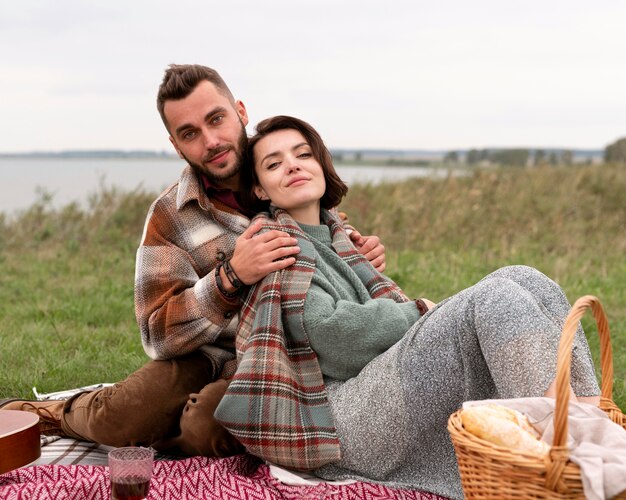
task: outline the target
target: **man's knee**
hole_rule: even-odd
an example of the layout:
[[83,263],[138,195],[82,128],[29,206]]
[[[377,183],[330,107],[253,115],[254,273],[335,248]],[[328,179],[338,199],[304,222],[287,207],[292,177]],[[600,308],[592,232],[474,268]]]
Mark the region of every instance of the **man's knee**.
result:
[[214,412],[228,387],[228,381],[221,379],[207,385],[197,393],[191,394],[183,410],[180,420],[180,434],[172,439],[167,439],[155,444],[155,448],[163,450],[171,449],[192,456],[198,455],[212,457],[221,457],[230,456],[242,452],[245,448],[214,418]]

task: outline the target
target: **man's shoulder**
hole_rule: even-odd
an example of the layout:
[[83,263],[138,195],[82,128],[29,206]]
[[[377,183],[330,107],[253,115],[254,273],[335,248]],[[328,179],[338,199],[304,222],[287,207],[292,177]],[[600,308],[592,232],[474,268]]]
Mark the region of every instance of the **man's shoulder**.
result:
[[178,197],[179,181],[177,181],[165,188],[155,199],[152,203],[152,209],[157,207],[162,208],[175,209],[177,197]]
[[186,166],[182,171],[178,180],[177,180],[164,189],[153,202],[151,208],[151,213],[163,210],[174,213],[190,200],[195,199],[197,200],[199,196],[199,187],[198,182],[190,167]]

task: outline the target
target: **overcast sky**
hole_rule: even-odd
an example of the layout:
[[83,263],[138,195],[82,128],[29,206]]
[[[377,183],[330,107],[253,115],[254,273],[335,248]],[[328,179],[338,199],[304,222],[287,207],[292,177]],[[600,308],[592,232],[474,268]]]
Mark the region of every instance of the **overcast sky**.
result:
[[200,63],[216,68],[248,109],[252,125],[273,114],[290,114],[305,119],[318,128],[330,147],[445,149],[498,146],[559,147],[600,149],[626,134],[626,1],[620,0],[440,0],[247,0],[169,0],[25,0],[1,2],[0,11],[1,114],[0,121],[0,152],[82,149],[172,150],[155,108],[156,90],[168,63]]

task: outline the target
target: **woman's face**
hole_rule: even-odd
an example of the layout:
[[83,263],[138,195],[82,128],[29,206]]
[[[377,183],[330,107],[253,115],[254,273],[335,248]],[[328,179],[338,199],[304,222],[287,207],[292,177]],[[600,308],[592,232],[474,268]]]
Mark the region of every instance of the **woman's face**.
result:
[[325,193],[326,185],[323,169],[318,161],[314,157],[311,148],[302,134],[294,129],[286,129],[273,132],[259,140],[254,147],[255,171],[259,180],[259,185],[255,187],[255,195],[262,200],[271,200],[272,204],[287,211],[296,221],[306,224],[319,224],[320,210],[320,200]]

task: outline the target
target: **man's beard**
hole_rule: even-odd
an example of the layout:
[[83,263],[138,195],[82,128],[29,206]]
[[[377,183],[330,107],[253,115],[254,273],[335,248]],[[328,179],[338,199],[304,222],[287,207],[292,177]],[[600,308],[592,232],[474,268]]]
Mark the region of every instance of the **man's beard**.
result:
[[227,150],[231,149],[235,154],[235,161],[232,167],[223,169],[216,172],[210,170],[202,164],[199,164],[191,161],[181,152],[183,157],[196,173],[204,175],[210,183],[216,186],[220,186],[222,182],[231,179],[239,174],[244,161],[244,156],[247,146],[247,137],[245,128],[240,119],[241,129],[240,134],[235,149],[231,146],[221,146],[206,152],[202,159],[203,163],[209,160],[213,157]]

